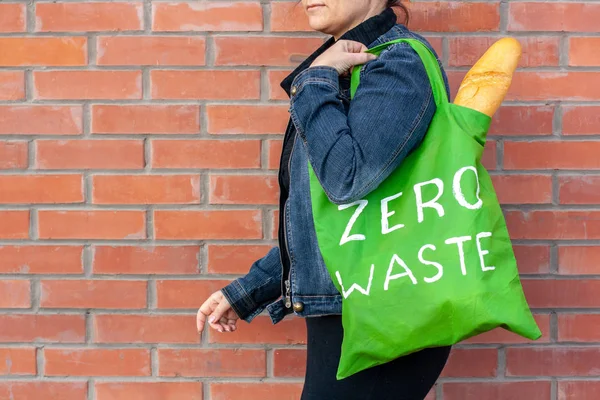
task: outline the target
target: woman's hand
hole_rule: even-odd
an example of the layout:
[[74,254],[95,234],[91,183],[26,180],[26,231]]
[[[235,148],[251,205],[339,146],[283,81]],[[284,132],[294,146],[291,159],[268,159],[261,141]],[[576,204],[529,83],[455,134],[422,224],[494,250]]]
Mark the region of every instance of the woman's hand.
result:
[[338,74],[342,75],[349,71],[353,67],[357,65],[361,65],[377,58],[376,56],[365,52],[368,48],[361,43],[353,41],[341,40],[336,43],[317,58],[311,65],[311,67],[322,66],[327,66],[332,67],[337,70]]
[[232,332],[236,330],[236,324],[239,317],[231,307],[228,301],[221,291],[217,291],[208,298],[200,308],[197,314],[197,329],[200,334],[202,331],[206,320],[208,317],[209,326],[214,329],[220,332]]

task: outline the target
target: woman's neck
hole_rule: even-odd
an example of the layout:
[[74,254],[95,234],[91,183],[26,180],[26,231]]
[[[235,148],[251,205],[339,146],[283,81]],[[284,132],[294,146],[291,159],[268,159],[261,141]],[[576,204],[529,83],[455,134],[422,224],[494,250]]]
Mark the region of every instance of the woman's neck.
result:
[[340,31],[332,34],[336,41],[340,39],[344,34],[358,26],[362,23],[369,19],[382,13],[387,7],[381,7],[380,5],[376,5],[371,7],[366,13],[348,24],[345,28],[340,30]]

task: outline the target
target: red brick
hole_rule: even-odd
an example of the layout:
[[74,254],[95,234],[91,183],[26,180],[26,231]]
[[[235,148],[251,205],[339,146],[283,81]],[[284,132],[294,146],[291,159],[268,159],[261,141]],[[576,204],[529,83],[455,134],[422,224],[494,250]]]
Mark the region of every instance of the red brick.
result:
[[191,71],[156,70],[151,72],[152,90],[152,97],[156,99],[186,99],[235,100],[239,99],[250,100],[258,100],[260,96],[260,71],[233,71],[217,70],[213,71],[207,70]]
[[203,384],[199,382],[95,382],[96,400],[176,400],[180,399],[193,400],[203,400]]
[[0,141],[0,169],[25,169],[28,165],[28,146],[26,141]]
[[[25,95],[25,77],[23,71],[0,71],[0,100],[20,100],[24,99]],[[2,6],[0,3],[0,14],[1,12]]]
[[27,342],[62,343],[83,343],[85,340],[85,321],[83,315],[18,315],[13,314],[9,315],[0,315],[0,325],[2,328],[0,331],[0,342],[20,343]]
[[552,204],[552,177],[548,175],[496,175],[491,178],[499,200],[501,204]]
[[425,398],[424,400],[436,400],[435,385],[434,388],[433,387]]
[[558,340],[565,342],[596,342],[600,341],[600,314],[558,314]]
[[[553,66],[558,66],[559,60],[559,37],[519,37],[518,39],[522,46],[522,54],[519,66],[524,67]],[[449,49],[450,53],[448,62],[450,66],[473,66],[478,60],[488,49],[491,45],[499,39],[498,37],[456,37],[454,38],[449,38]]]
[[455,98],[459,88],[466,75],[466,71],[455,71],[449,70],[451,71],[446,71],[448,78],[450,89],[451,99]]
[[79,203],[83,202],[83,183],[81,175],[2,175],[0,178],[0,204],[26,204]]
[[95,175],[92,182],[93,187],[92,200],[94,204],[197,204],[200,200],[200,177],[196,175]]
[[510,211],[506,213],[506,219],[510,234],[512,239],[566,240],[575,239],[596,239],[600,238],[600,213],[592,211],[532,211],[528,212],[514,211]]
[[483,166],[488,170],[493,170],[497,169],[497,142],[488,140],[485,145],[484,150],[481,161]]
[[81,66],[87,64],[87,38],[83,37],[2,37],[0,40],[0,46],[3,50],[0,54],[0,66]]
[[25,4],[10,3],[8,4],[0,4],[0,32],[24,32],[26,27],[25,17],[26,15],[26,9]]
[[37,140],[36,144],[37,156],[36,165],[37,169],[140,169],[144,167],[144,149],[142,140]]
[[517,262],[518,267],[520,274],[544,274],[549,272],[551,260],[550,259],[550,247],[541,245],[530,246],[520,245],[514,245],[513,248]]
[[450,357],[442,374],[443,377],[495,377],[497,372],[498,354],[497,349],[453,349],[450,355]]
[[600,189],[600,176],[559,176],[559,200],[561,204],[598,204],[600,201],[600,194],[597,189]]
[[305,376],[306,364],[306,350],[300,349],[278,349],[274,351],[273,358],[273,369],[275,377],[289,377],[302,378]]
[[[268,70],[269,90],[269,100],[289,100],[287,93],[282,89],[280,85],[284,78],[285,78],[293,71],[289,70]],[[274,4],[283,4],[285,3],[272,3]]]
[[558,400],[595,400],[600,398],[600,382],[596,381],[575,381],[571,382],[567,381],[558,381]]
[[261,5],[257,2],[226,2],[208,1],[210,2],[154,3],[153,8],[153,31],[263,31],[263,18]]
[[269,317],[258,317],[250,324],[238,324],[238,329],[233,333],[220,333],[211,329],[209,335],[209,343],[250,344],[258,344],[262,343],[277,344],[306,344],[306,329],[305,321],[301,318],[286,319],[274,326]]
[[417,2],[405,3],[409,6],[410,14],[410,25],[412,30],[420,31],[439,32],[467,32],[490,31],[498,31],[500,22],[499,3],[495,2],[477,3],[460,3],[445,1],[439,1],[435,2]]
[[247,273],[253,263],[266,255],[272,246],[264,245],[218,245],[208,244],[208,263],[207,267],[208,273],[225,274],[242,274]]
[[600,348],[555,347],[554,348],[543,347],[539,348],[508,348],[506,351],[506,360],[507,364],[506,371],[506,376],[598,376],[599,372],[597,362],[600,357]]
[[150,376],[150,352],[146,349],[47,349],[45,351],[45,376]]
[[295,32],[299,31],[310,32],[312,29],[309,24],[302,4],[298,2],[273,2],[271,5],[271,19],[270,23],[272,32]]
[[[34,375],[37,373],[36,360],[36,348],[0,348],[0,360],[4,360],[0,365],[0,376],[5,375]],[[2,392],[1,385],[0,387],[0,393]]]
[[109,99],[142,99],[142,76],[140,71],[115,71],[97,70],[95,71],[34,71],[33,75],[34,83],[34,98],[39,99]]
[[264,349],[237,349],[159,349],[159,376],[164,377],[252,377],[261,378],[266,376],[266,358]]
[[141,239],[146,238],[145,229],[145,211],[114,211],[108,210],[86,211],[61,211],[39,210],[39,237],[43,239]]
[[215,65],[242,65],[265,66],[291,66],[297,64],[297,58],[304,58],[311,54],[319,47],[323,44],[323,40],[319,38],[275,37],[246,37],[241,36],[237,37],[214,37],[216,54]]
[[195,318],[191,315],[126,315],[94,315],[94,343],[124,343],[128,344],[139,343],[199,343],[200,337],[197,331]]
[[41,293],[40,306],[46,308],[86,308],[119,309],[133,309],[146,307],[146,301],[147,283],[143,281],[91,280],[43,280],[41,283]]
[[582,169],[591,169],[595,170],[600,169],[600,158],[596,156],[600,150],[600,142],[581,141],[565,142],[554,141],[518,142],[510,142],[508,141],[504,143],[504,165],[506,169],[561,169],[565,170]]
[[[497,328],[493,330],[474,337],[467,340],[466,343],[477,344],[509,344],[532,343],[532,341],[502,328]],[[542,333],[542,337],[536,341],[540,343],[550,342],[550,316],[547,314],[539,314],[534,315],[536,322]]]
[[600,289],[600,280],[560,279],[543,279],[531,280],[527,279],[522,282],[525,293],[530,307],[535,308],[600,308],[600,298],[596,295]]
[[262,239],[262,220],[260,211],[246,210],[233,210],[229,211],[219,210],[212,211],[155,211],[155,238],[165,240],[180,240],[184,239],[195,240],[218,239]]
[[165,37],[115,36],[110,37],[98,37],[97,42],[97,65],[130,65],[134,66],[143,65],[168,65],[199,66],[205,64],[205,39],[201,37]]
[[277,177],[269,175],[265,176],[255,175],[212,175],[210,178],[210,204],[265,204],[274,205],[278,203],[279,193],[279,187]]
[[563,122],[562,131],[563,135],[596,135],[600,133],[600,106],[563,106]]
[[31,307],[31,282],[28,280],[0,280],[0,308],[27,308]]
[[152,167],[157,168],[195,168],[238,169],[259,168],[261,157],[260,140],[229,140],[225,141],[213,140],[153,140],[152,145]]
[[60,246],[38,245],[25,245],[23,246],[0,246],[0,273],[18,274],[81,274],[83,271],[82,258],[83,246]]
[[600,247],[594,246],[560,246],[558,250],[558,265],[559,273],[567,275],[571,274],[576,275],[594,275],[598,274],[598,266],[600,262]]
[[5,399],[22,399],[65,400],[86,400],[88,391],[87,386],[87,382],[60,382],[38,381],[2,381],[0,384],[0,398]]
[[82,2],[77,3],[67,2],[63,3],[36,3],[36,32],[47,32],[116,31],[139,30],[143,27],[142,17],[143,11],[141,2]]
[[553,2],[547,3],[527,2],[509,3],[509,10],[508,31],[560,31],[597,32],[597,21],[600,16],[600,5],[591,3],[567,3]]
[[211,134],[284,134],[289,118],[288,107],[284,106],[246,106],[214,105],[207,107],[208,131]]
[[443,53],[443,42],[442,37],[438,37],[426,36],[425,38],[440,58]]
[[27,239],[29,235],[30,215],[29,211],[8,211],[0,210],[0,221],[3,221],[0,225],[0,239]]
[[274,210],[272,214],[273,214],[272,219],[271,238],[276,238],[278,237],[279,223],[279,212],[278,210]]
[[491,127],[488,134],[509,136],[516,135],[551,135],[553,131],[553,126],[554,106],[509,106],[501,107],[498,112],[494,115]]
[[299,383],[211,383],[210,388],[211,400],[263,400],[267,399],[290,400],[300,400],[303,385]]
[[600,86],[597,82],[600,82],[600,73],[596,72],[570,71],[572,72],[535,72],[519,71],[514,75],[510,90],[507,95],[506,100],[519,101],[582,101],[588,100],[593,101],[597,100]]
[[280,166],[280,161],[283,144],[282,140],[270,140],[266,143],[268,143],[268,163],[267,168],[277,170]]
[[74,135],[82,133],[82,108],[77,106],[39,106],[0,106],[0,134],[5,135],[41,135],[45,134],[58,135]]
[[92,133],[111,134],[193,134],[200,132],[200,110],[198,105],[94,105],[92,109]]
[[217,280],[161,280],[156,282],[157,288],[157,307],[160,309],[192,309],[197,310],[210,295],[226,286],[231,281]]
[[572,37],[569,40],[569,66],[578,66],[582,67],[591,66],[591,67],[600,65],[600,55],[598,55],[597,50],[600,45],[600,38]]
[[549,400],[551,397],[551,381],[533,381],[531,382],[474,382],[464,383],[444,382],[443,389],[444,400],[489,399],[517,400],[517,399],[540,400]]
[[135,246],[94,246],[92,251],[93,253],[92,266],[94,274],[194,274],[198,272],[198,262],[200,250],[198,246],[147,246],[143,247]]

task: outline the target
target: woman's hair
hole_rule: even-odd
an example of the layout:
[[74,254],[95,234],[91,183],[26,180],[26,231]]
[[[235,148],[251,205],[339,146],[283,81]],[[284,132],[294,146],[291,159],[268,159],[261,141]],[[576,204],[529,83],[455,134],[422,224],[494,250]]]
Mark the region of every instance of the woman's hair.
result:
[[386,5],[388,7],[397,7],[401,9],[403,14],[404,14],[404,20],[401,22],[406,25],[407,25],[409,21],[409,12],[407,7],[403,4],[402,4],[401,0],[387,0]]

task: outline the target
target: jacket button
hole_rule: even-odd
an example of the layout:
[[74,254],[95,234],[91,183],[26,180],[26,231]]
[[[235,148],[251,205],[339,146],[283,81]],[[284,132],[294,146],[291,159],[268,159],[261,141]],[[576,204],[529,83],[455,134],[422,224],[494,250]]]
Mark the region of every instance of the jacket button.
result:
[[304,304],[301,302],[296,302],[293,304],[293,308],[294,312],[298,312],[298,313],[303,311],[304,309]]
[[291,93],[292,97],[294,94],[295,96],[298,90],[296,86],[293,86],[291,89]]

